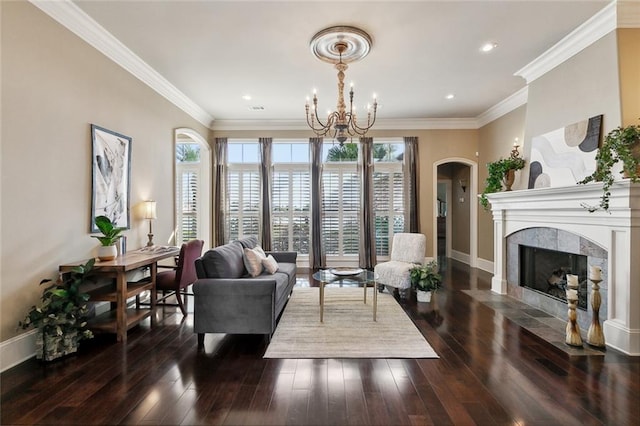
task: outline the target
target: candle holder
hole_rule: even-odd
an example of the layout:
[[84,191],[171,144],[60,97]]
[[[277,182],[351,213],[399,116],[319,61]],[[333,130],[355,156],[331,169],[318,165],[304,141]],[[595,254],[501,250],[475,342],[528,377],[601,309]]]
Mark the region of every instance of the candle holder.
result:
[[592,346],[601,348],[605,348],[605,341],[603,331],[599,319],[599,311],[601,304],[601,296],[599,290],[599,283],[603,280],[599,279],[589,278],[592,283],[591,302],[593,313],[592,320],[587,335],[587,343]]
[[578,302],[577,288],[578,288],[577,276],[571,276],[567,275],[567,281],[569,290],[567,290],[568,318],[568,322],[566,328],[566,335],[565,344],[576,347],[582,347],[583,345],[579,327],[577,323],[577,314],[576,310]]

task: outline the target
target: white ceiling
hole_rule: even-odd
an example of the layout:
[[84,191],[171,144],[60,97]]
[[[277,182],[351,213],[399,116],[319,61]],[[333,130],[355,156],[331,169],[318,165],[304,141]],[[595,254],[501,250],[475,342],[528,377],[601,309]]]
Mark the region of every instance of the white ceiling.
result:
[[[312,1],[74,1],[74,3],[183,93],[217,120],[303,120],[305,99],[315,87],[318,92],[320,111],[336,108],[336,71],[331,65],[315,59],[309,49],[309,40],[319,30],[336,25],[352,25],[367,31],[373,39],[372,51],[361,61],[351,64],[346,73],[346,82],[354,81],[357,106],[365,105],[374,91],[379,97],[379,119],[474,118],[525,86],[524,78],[513,75],[607,5],[606,0],[500,1]],[[480,53],[479,48],[484,42],[494,42],[499,45],[491,54]],[[264,111],[250,111],[249,106],[264,106]],[[453,100],[444,99],[448,93],[456,94]],[[249,102],[241,97],[246,94],[253,96]]]

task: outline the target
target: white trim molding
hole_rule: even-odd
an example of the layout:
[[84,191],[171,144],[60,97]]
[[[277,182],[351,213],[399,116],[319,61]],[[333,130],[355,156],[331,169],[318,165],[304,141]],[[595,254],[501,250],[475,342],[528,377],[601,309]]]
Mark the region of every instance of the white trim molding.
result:
[[486,272],[493,274],[494,268],[494,262],[486,259],[481,258],[477,258],[477,268]]
[[513,75],[523,77],[528,84],[545,74],[554,68],[589,46],[607,34],[616,29],[617,25],[617,2],[613,1],[592,17],[574,30],[533,61],[518,71]]
[[485,111],[476,118],[478,128],[482,127],[491,122],[503,116],[521,106],[526,104],[528,100],[528,86],[525,86],[516,92]]
[[[376,120],[375,130],[421,130],[444,129],[476,129],[480,127],[476,118],[444,118],[440,119],[432,118],[425,118],[421,119],[380,119]],[[258,131],[263,130],[310,130],[307,123],[304,119],[294,119],[290,120],[217,120],[211,125],[211,129],[215,131],[225,131],[242,130],[247,131],[254,130]]]
[[0,372],[3,372],[35,356],[36,338],[37,330],[33,329],[32,330],[1,342],[0,345]]
[[211,115],[193,101],[127,47],[97,22],[88,15],[70,0],[30,0],[31,3],[86,42],[137,78],[202,124],[209,127],[214,119]]

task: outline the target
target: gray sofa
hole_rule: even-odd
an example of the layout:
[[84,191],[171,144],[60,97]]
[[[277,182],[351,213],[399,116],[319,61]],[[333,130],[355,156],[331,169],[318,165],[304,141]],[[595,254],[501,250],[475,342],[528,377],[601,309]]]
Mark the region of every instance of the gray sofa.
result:
[[270,337],[275,330],[277,320],[288,300],[296,281],[296,252],[266,252],[273,256],[278,263],[278,269],[273,275],[264,270],[260,276],[251,277],[245,267],[243,257],[243,248],[254,248],[257,244],[257,238],[253,236],[231,242],[207,251],[195,264],[198,278],[193,285],[194,301],[194,332],[198,334],[198,346],[204,345],[204,333],[252,334],[266,334]]

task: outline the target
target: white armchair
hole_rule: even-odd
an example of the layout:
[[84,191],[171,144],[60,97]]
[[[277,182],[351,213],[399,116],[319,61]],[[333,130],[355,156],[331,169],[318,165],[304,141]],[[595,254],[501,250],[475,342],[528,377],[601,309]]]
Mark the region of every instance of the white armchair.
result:
[[398,233],[394,235],[391,248],[390,261],[380,263],[375,266],[374,270],[378,275],[378,285],[396,288],[400,291],[401,297],[405,297],[407,291],[411,286],[409,270],[415,265],[420,265],[424,263],[424,259],[426,246],[426,236],[422,234],[412,233]]

